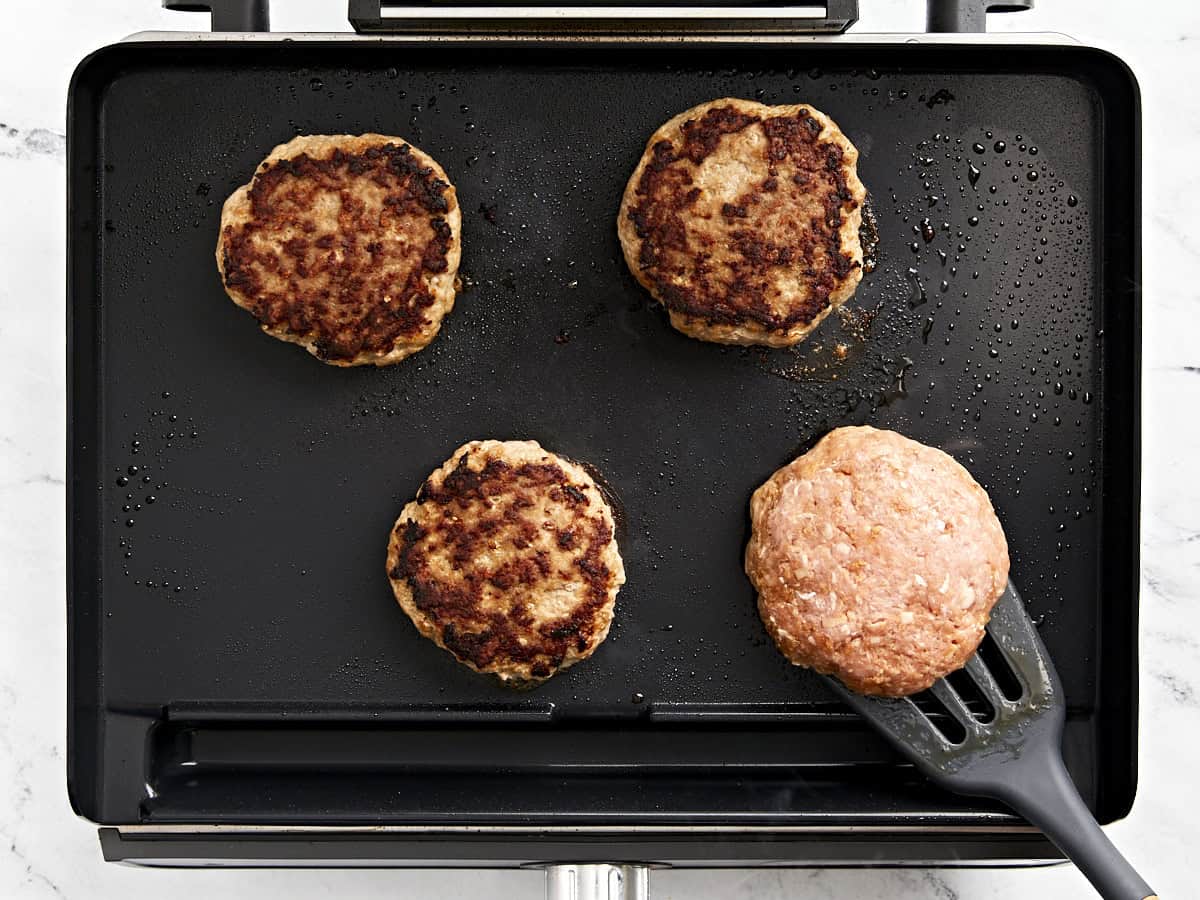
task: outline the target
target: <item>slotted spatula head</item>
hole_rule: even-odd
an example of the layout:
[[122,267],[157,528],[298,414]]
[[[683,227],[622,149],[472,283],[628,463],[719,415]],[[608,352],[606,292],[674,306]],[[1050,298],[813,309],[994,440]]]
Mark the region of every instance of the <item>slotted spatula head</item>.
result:
[[[990,795],[1000,766],[1028,751],[1032,742],[1053,741],[1057,748],[1066,714],[1060,682],[1043,644],[1011,581],[995,606],[987,630],[1001,654],[1009,672],[993,672],[978,652],[969,659],[964,669],[981,696],[989,703],[995,715],[987,722],[969,708],[961,695],[946,679],[940,679],[929,690],[966,734],[960,743],[951,742],[926,711],[910,697],[888,698],[867,696],[851,691],[834,678],[826,679],[845,702],[882,732],[889,741],[933,780],[960,793]],[[999,683],[1014,679],[1021,689],[1016,700],[1006,696]]]
[[[932,781],[958,793],[999,798],[1038,827],[1074,861],[1102,895],[1115,900],[1143,900],[1154,893],[1106,838],[1080,797],[1061,759],[1061,741],[1065,716],[1063,693],[1056,671],[1015,587],[1010,583],[994,608],[987,632],[1000,653],[991,666],[977,651],[963,668],[978,694],[992,707],[992,715],[976,714],[947,679],[937,681],[929,690],[963,733],[962,739],[951,739],[914,699],[873,697],[855,693],[833,678],[826,679],[843,701],[875,726],[890,743]],[[1020,687],[1006,693],[1000,684]]]

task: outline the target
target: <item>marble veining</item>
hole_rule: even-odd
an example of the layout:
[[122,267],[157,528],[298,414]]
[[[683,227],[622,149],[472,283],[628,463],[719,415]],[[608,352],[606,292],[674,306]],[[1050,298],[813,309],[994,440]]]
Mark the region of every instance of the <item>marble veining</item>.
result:
[[[419,871],[145,871],[102,863],[94,827],[72,816],[65,790],[64,442],[65,96],[72,69],[85,54],[137,30],[204,28],[203,16],[167,13],[156,0],[9,1],[0,38],[0,259],[0,335],[5,349],[0,387],[0,773],[0,897],[32,900],[145,897],[307,900],[331,897],[527,898],[541,896],[538,872]],[[994,31],[1060,31],[1113,50],[1132,65],[1141,82],[1144,108],[1144,355],[1141,641],[1142,667],[1139,795],[1132,814],[1108,830],[1164,898],[1195,895],[1194,856],[1200,788],[1195,762],[1200,736],[1200,525],[1200,341],[1200,248],[1194,211],[1200,207],[1200,171],[1189,162],[1200,149],[1200,93],[1186,88],[1200,80],[1200,60],[1190,45],[1200,33],[1200,8],[1187,0],[1162,0],[1149,15],[1132,18],[1129,4],[1058,0],[1021,15],[993,18]],[[652,883],[655,898],[893,898],[897,900],[1091,896],[1085,881],[1069,866],[1028,870],[752,870],[655,872]],[[276,0],[273,16],[277,30],[345,30],[345,4],[323,0]],[[859,31],[918,31],[924,16],[919,0],[863,4]]]
[[38,155],[48,156],[60,159],[65,158],[66,138],[65,134],[40,127],[25,130],[0,121],[0,157],[12,159],[22,159]]

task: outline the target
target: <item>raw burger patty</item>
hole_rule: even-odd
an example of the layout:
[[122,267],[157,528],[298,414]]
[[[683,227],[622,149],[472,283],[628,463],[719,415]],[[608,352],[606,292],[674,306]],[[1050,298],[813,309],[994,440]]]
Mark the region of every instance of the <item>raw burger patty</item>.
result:
[[991,610],[1006,585],[1009,563],[1006,539],[987,495],[963,467],[947,454],[893,432],[864,427],[836,428],[810,451],[779,470],[752,495],[752,533],[745,555],[745,569],[758,594],[759,613],[780,650],[794,663],[840,678],[850,689],[869,694],[900,696],[922,691],[939,678],[961,667],[980,644]]

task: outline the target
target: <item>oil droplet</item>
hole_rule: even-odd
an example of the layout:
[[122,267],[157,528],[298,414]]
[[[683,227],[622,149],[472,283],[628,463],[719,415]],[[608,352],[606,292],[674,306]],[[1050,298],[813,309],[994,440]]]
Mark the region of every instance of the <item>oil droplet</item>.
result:
[[994,147],[995,152],[999,153],[1003,153],[1006,149],[1006,145],[1004,141],[1000,140],[995,142]]
[[978,216],[971,216],[968,220],[968,224],[973,227],[977,226],[980,220]]
[[1034,182],[1038,181],[1039,175],[1036,169],[1030,169],[1026,174],[1027,181]]
[[116,480],[116,486],[123,487],[129,484],[129,479],[125,476],[119,476]]
[[1067,197],[1067,205],[1070,207],[1075,207],[1078,203],[1078,198],[1072,194]]
[[968,168],[968,179],[970,184],[974,186],[979,182],[982,173],[980,169],[972,163],[969,163]]
[[973,144],[972,150],[977,154],[983,154],[986,150],[985,146],[981,143],[977,142]]
[[910,308],[915,308],[926,303],[928,299],[924,285],[920,281],[918,270],[909,267],[907,274],[912,290],[909,299],[909,304]]
[[322,80],[318,78],[312,78],[309,83],[310,89],[315,92],[323,89],[324,85]]
[[645,695],[641,692],[636,692],[632,695],[631,699],[633,703],[638,704],[642,703],[645,699]]

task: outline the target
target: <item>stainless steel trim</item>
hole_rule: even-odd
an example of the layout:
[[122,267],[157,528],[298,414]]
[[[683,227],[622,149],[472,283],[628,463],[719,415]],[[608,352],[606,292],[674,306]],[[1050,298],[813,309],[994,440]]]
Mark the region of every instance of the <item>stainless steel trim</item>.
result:
[[[203,858],[175,857],[134,858],[128,857],[111,863],[137,868],[347,868],[440,869],[510,869],[516,872],[530,867],[515,867],[485,862],[462,865],[441,861],[418,864],[384,858],[343,859],[339,858],[317,858],[298,860],[261,858],[257,859],[218,857]],[[882,860],[864,858],[851,860],[839,860],[838,867],[875,868],[990,868],[1041,868],[1067,865],[1067,860],[1022,859],[952,860],[940,859]],[[827,868],[830,864],[814,860],[795,862],[772,862],[766,865],[750,866],[743,864],[715,864],[709,863],[663,866],[674,869]]]
[[495,825],[392,825],[366,826],[274,825],[171,824],[167,825],[119,825],[115,828],[121,835],[140,836],[182,834],[253,835],[312,834],[422,834],[435,833],[458,834],[572,834],[587,835],[636,833],[683,834],[729,834],[750,833],[817,834],[880,833],[903,834],[951,833],[956,834],[1037,834],[1039,829],[1028,825],[1004,824],[967,826],[794,825],[790,826],[742,825],[672,825],[574,826],[549,825],[536,827]]
[[421,33],[377,35],[362,35],[344,32],[276,32],[228,33],[169,31],[144,31],[132,34],[122,39],[121,43],[170,41],[267,42],[275,41],[408,43],[415,42],[500,42],[523,41],[589,43],[788,43],[889,44],[906,43],[990,45],[1080,45],[1080,41],[1068,35],[1057,33],[999,33],[967,34],[895,33],[822,35],[818,34],[732,34],[660,33],[641,35],[611,35],[558,33],[535,35],[508,35],[501,33],[471,34],[435,34]]
[[596,19],[734,19],[750,18],[765,19],[797,19],[822,20],[826,18],[825,11],[818,7],[806,6],[707,6],[700,4],[685,6],[652,6],[631,4],[620,6],[562,6],[558,7],[454,6],[435,7],[431,6],[385,7],[381,14],[384,20],[420,19],[426,21],[445,19],[485,20],[490,19],[524,19],[547,20]]

